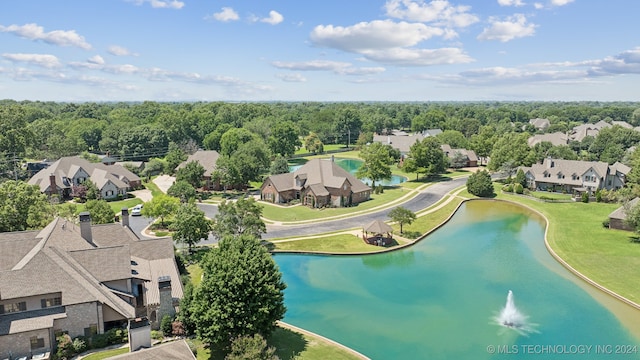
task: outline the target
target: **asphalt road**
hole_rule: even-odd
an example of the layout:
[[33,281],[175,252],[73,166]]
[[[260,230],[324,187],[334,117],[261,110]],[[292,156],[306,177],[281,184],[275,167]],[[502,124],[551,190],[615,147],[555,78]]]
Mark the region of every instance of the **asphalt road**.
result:
[[[269,239],[285,237],[306,236],[321,233],[361,227],[370,222],[376,220],[389,220],[387,214],[395,206],[380,211],[337,220],[315,222],[312,227],[308,224],[296,225],[267,225],[267,233],[263,235],[263,239]],[[466,177],[437,183],[428,187],[422,191],[414,198],[397,206],[402,206],[414,212],[417,212],[431,206],[439,201],[445,195],[454,189],[466,183]],[[141,216],[130,216],[130,226],[132,230],[142,238],[147,238],[142,232],[154,219]],[[218,209],[216,205],[208,204],[198,204],[197,206],[203,211],[208,218],[213,218],[218,213]],[[206,241],[202,241],[198,244],[212,244],[217,243],[217,239],[212,234]],[[355,206],[354,211],[359,210]]]

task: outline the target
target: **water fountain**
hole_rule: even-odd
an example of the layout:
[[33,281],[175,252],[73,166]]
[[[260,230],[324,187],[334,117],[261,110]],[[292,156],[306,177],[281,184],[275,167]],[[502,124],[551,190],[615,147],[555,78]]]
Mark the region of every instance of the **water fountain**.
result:
[[528,317],[520,312],[515,305],[513,296],[513,292],[509,289],[506,302],[504,307],[494,319],[497,324],[504,327],[513,329],[523,335],[527,335],[528,333],[537,332],[534,328],[535,324],[532,324],[527,321]]

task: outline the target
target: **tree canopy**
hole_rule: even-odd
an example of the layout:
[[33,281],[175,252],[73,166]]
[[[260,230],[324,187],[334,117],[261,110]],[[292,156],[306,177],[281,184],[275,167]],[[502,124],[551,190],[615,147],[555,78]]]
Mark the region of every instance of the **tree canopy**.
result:
[[242,198],[231,202],[223,201],[218,207],[218,213],[215,217],[215,221],[213,227],[213,232],[218,238],[222,238],[226,236],[243,235],[248,235],[259,239],[262,234],[266,232],[266,226],[261,218],[262,210],[262,206],[257,203],[253,198]]
[[416,214],[410,210],[400,206],[398,206],[391,210],[388,215],[392,220],[400,225],[400,233],[403,234],[403,224],[410,224],[416,220]]
[[54,209],[49,202],[46,195],[42,194],[38,186],[28,184],[22,181],[16,181],[10,180],[0,184],[0,232],[24,231],[25,230],[42,228],[53,220]]
[[466,183],[467,191],[472,194],[476,196],[483,197],[490,197],[495,194],[491,177],[488,171],[484,170],[481,170],[476,172],[469,176]]
[[258,239],[250,235],[226,236],[219,243],[219,247],[212,249],[204,258],[201,263],[204,275],[201,283],[196,287],[189,305],[190,320],[195,326],[196,334],[205,342],[227,349],[233,340],[241,336],[251,336],[255,334],[269,336],[276,326],[276,321],[282,319],[286,311],[283,292],[286,286],[281,279],[281,274],[271,255]]
[[196,161],[191,161],[187,163],[186,162],[185,166],[177,170],[176,175],[176,182],[180,181],[184,181],[190,184],[193,188],[197,189],[201,187],[203,182],[203,178],[205,171],[204,167],[200,163]]
[[194,202],[189,202],[181,205],[177,210],[175,214],[175,218],[170,227],[173,232],[172,238],[177,242],[188,245],[190,251],[193,246],[202,240],[206,240],[208,237],[211,230],[211,225],[210,221],[206,219],[204,212],[197,208]]
[[163,194],[158,196],[153,197],[150,201],[145,203],[141,211],[142,215],[155,218],[160,217],[162,226],[165,227],[164,219],[169,216],[175,214],[180,205],[180,200],[171,196],[165,195]]
[[375,142],[363,147],[360,152],[360,156],[364,161],[361,167],[358,168],[355,175],[360,178],[369,178],[372,182],[371,188],[375,188],[375,182],[383,179],[390,180],[392,175],[390,165],[394,163],[397,158],[394,156],[396,152],[390,145],[384,145],[378,142]]
[[409,173],[416,173],[416,180],[419,176],[419,174],[431,175],[441,173],[446,170],[447,162],[446,156],[442,150],[439,141],[433,137],[428,137],[421,141],[417,141],[411,146],[409,154],[402,167],[402,171]]
[[92,224],[102,224],[113,223],[115,220],[115,214],[109,205],[105,200],[97,200],[93,199],[86,202],[85,206],[85,210],[90,213],[91,219]]

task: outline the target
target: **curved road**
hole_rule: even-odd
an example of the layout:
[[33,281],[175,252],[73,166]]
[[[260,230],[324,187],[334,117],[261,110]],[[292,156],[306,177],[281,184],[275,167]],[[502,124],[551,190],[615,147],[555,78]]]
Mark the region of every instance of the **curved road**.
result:
[[[294,225],[275,225],[271,224],[267,225],[267,233],[263,235],[263,239],[268,239],[311,235],[320,233],[338,231],[347,229],[360,227],[375,220],[388,220],[388,212],[392,209],[398,206],[402,206],[414,212],[427,208],[438,202],[443,196],[466,183],[467,178],[463,177],[446,181],[439,182],[432,185],[419,192],[415,197],[401,204],[385,209],[351,217],[333,220],[314,222],[312,227],[309,223]],[[142,232],[146,226],[150,224],[153,219],[139,216],[140,217],[130,217],[130,226],[134,232],[143,238],[147,238]],[[214,218],[218,211],[218,206],[210,204],[198,204],[198,207],[203,211],[208,218]],[[200,242],[200,244],[210,244],[217,243],[217,239],[214,236],[210,235],[208,240]],[[356,206],[353,211],[358,211]]]
[[452,190],[465,184],[467,179],[465,177],[436,183],[419,192],[417,196],[408,201],[393,207],[370,213],[336,220],[314,222],[312,227],[310,224],[292,225],[267,225],[267,233],[263,235],[264,239],[298,236],[303,236],[360,227],[374,220],[388,220],[388,212],[397,206],[401,206],[410,210],[416,212],[431,206]]

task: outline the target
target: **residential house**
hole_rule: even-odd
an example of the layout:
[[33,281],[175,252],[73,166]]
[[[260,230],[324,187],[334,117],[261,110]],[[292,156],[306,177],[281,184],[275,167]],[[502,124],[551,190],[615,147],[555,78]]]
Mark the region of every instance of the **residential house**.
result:
[[261,200],[276,203],[286,203],[297,199],[301,200],[302,204],[317,208],[329,206],[338,207],[351,206],[370,199],[371,188],[332,161],[317,159],[312,159],[294,172],[269,176],[261,186]]
[[213,180],[212,176],[216,168],[216,163],[220,155],[217,151],[213,150],[198,150],[193,154],[188,157],[187,160],[177,166],[176,171],[184,167],[189,163],[194,161],[200,164],[205,170],[203,177],[204,184],[203,187],[204,190],[219,190],[221,187],[219,182]]
[[28,180],[28,184],[40,186],[40,191],[48,195],[59,195],[65,198],[70,197],[74,186],[77,186],[88,180],[92,181],[98,189],[102,198],[107,199],[116,198],[118,195],[125,196],[127,191],[141,186],[141,179],[136,175],[122,166],[114,164],[108,165],[101,163],[92,163],[80,157],[75,156],[73,157],[64,157],[54,162],[47,168],[41,170]]
[[534,119],[530,119],[529,122],[533,127],[540,131],[545,131],[550,125],[550,121],[547,119],[540,118],[536,118]]
[[530,167],[520,167],[525,172],[528,188],[539,190],[545,190],[578,194],[586,192],[593,195],[597,189],[617,189],[623,187],[626,182],[626,176],[631,169],[627,166],[618,162],[612,165],[603,162],[589,161],[568,160],[545,158],[543,162],[534,164]]
[[146,165],[147,164],[143,161],[118,161],[114,164],[122,166],[128,169],[133,169],[134,173],[139,174],[143,171]]
[[593,124],[585,124],[579,125],[575,127],[570,131],[569,136],[569,140],[581,141],[588,136],[596,137],[601,129],[611,127],[612,125],[602,120],[597,123]]
[[79,225],[58,217],[42,230],[0,233],[0,358],[18,357],[55,351],[55,336],[67,332],[71,337],[86,336],[107,331],[112,328],[126,326],[130,320],[146,315],[156,329],[163,315],[173,315],[183,291],[174,257],[173,241],[169,238],[160,238],[148,240],[140,240],[128,226],[129,218],[126,207],[122,214],[122,224],[117,223],[92,226],[88,211],[80,214]]
[[422,141],[425,137],[421,134],[417,134],[411,135],[405,134],[407,135],[374,135],[373,142],[377,142],[381,143],[385,145],[389,145],[398,150],[399,150],[402,156],[406,156],[410,151],[411,146],[418,141]]
[[609,215],[609,228],[622,230],[633,231],[634,229],[626,223],[627,214],[626,213],[627,210],[637,206],[640,201],[640,198],[636,197],[614,211]]
[[442,133],[443,131],[440,129],[429,129],[422,131],[421,135],[424,137],[436,136]]
[[544,142],[550,142],[554,146],[568,145],[569,141],[569,137],[565,134],[561,132],[554,132],[556,133],[542,134],[538,134],[531,136],[528,140],[528,146],[532,147],[539,143]]
[[463,149],[452,149],[449,144],[444,144],[440,146],[442,150],[449,159],[452,160],[456,158],[457,154],[463,155],[466,159],[466,163],[464,167],[478,167],[478,158],[476,154],[473,150]]

